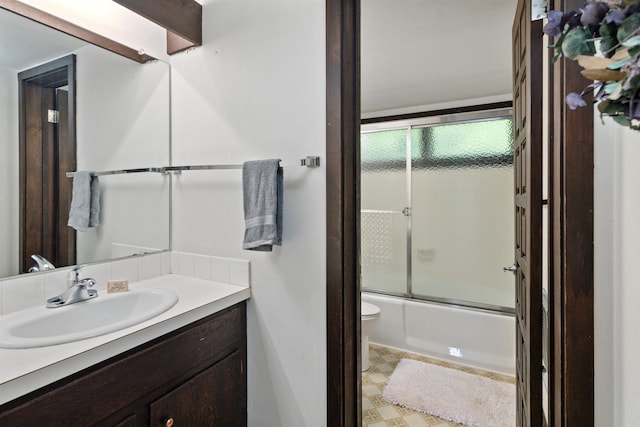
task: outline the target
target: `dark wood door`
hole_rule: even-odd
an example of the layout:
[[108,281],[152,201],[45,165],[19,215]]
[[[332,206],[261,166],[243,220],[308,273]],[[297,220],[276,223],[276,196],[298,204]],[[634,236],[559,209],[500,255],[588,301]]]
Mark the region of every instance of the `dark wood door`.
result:
[[59,265],[63,266],[75,264],[76,256],[76,231],[67,225],[72,192],[72,179],[66,178],[66,172],[76,170],[76,152],[75,141],[69,133],[70,124],[73,109],[70,108],[70,91],[66,89],[57,89],[57,109],[59,113],[59,122],[57,128],[57,142],[56,147],[57,151],[56,186],[57,193],[56,202],[54,206],[56,213],[56,258]]
[[531,21],[530,1],[519,0],[513,27],[514,158],[515,180],[515,229],[516,360],[517,426],[541,426],[543,422],[542,401],[542,47],[542,21]]
[[27,82],[23,85],[22,108],[21,112],[24,116],[24,149],[25,157],[24,170],[20,172],[24,180],[21,198],[23,202],[20,216],[23,221],[23,226],[21,230],[22,245],[21,256],[21,273],[27,272],[34,263],[30,256],[34,254],[40,254],[46,257],[51,256],[50,251],[44,247],[44,230],[48,228],[48,215],[44,214],[49,200],[45,200],[46,195],[50,194],[48,186],[51,181],[46,175],[52,160],[47,149],[49,140],[51,136],[50,127],[42,113],[48,109],[53,109],[53,102],[48,91],[43,91],[39,85]]
[[[39,253],[58,267],[75,264],[75,231],[66,225],[70,203],[72,181],[66,177],[65,173],[76,169],[75,136],[75,60],[72,55],[19,73],[20,129],[20,273],[28,272],[35,263],[30,256]],[[49,117],[49,111],[57,111],[57,117]]]

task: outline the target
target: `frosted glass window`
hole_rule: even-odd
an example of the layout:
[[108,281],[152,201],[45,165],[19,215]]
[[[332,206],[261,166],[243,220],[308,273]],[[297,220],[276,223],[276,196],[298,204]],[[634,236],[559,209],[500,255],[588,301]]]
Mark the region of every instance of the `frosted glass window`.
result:
[[407,129],[401,129],[397,130],[388,130],[375,132],[361,133],[361,165],[362,169],[380,172],[389,172],[406,168],[406,145]]
[[412,132],[412,154],[414,166],[431,167],[481,167],[486,165],[501,166],[508,166],[512,165],[513,141],[513,123],[511,118],[502,118],[500,119],[478,121],[414,128]]

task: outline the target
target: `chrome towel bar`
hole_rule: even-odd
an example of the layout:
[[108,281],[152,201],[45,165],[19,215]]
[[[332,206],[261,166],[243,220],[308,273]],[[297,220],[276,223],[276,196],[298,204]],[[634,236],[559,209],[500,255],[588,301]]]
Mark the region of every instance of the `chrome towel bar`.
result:
[[[102,171],[92,173],[96,176],[149,172],[166,174],[170,173],[179,174],[183,171],[190,170],[219,170],[242,169],[243,165],[241,164],[219,164],[215,165],[198,165],[176,166],[155,167],[145,168],[124,169],[120,170]],[[316,167],[320,166],[320,156],[307,156],[307,157],[300,159],[300,164],[280,165],[286,167],[297,166]],[[66,177],[73,177],[76,172],[66,172]]]

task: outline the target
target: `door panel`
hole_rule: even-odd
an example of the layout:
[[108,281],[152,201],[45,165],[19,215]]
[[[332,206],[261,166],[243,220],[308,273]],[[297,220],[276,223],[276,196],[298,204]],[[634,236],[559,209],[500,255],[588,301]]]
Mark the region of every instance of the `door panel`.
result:
[[202,372],[151,404],[150,409],[150,426],[202,426],[219,427],[246,426],[243,402],[241,381],[236,380],[241,375],[242,363],[240,353],[236,351],[226,358]]
[[403,209],[409,206],[407,187],[407,129],[394,129],[361,133],[361,267],[362,287],[404,295],[407,291],[407,238],[409,217],[403,215]]
[[484,110],[475,114],[458,115],[456,121],[412,127],[411,136],[411,203],[412,213],[411,236],[411,290],[416,296],[490,306],[507,310],[514,308],[513,278],[496,268],[512,257],[514,236],[513,215],[513,170],[512,157],[513,120],[505,112],[486,120]]
[[[66,225],[70,203],[72,181],[66,177],[65,172],[75,170],[76,163],[75,144],[75,77],[75,58],[71,55],[19,73],[20,123],[20,272],[27,272],[35,264],[30,255],[40,254],[57,266],[75,264],[75,232]],[[57,110],[59,114],[58,123],[48,118],[48,110]]]
[[[550,384],[550,424],[556,427],[590,427],[594,425],[595,402],[594,396],[594,209],[594,119],[598,120],[591,107],[570,110],[565,102],[567,94],[581,91],[592,82],[581,75],[582,67],[575,61],[562,58],[552,65],[552,125],[550,199],[550,232],[551,246],[550,311],[551,341],[549,370]],[[583,0],[550,1],[549,8],[568,13],[584,6]],[[591,104],[593,94],[588,93],[584,96],[587,106]],[[621,190],[614,186],[613,191]]]
[[59,90],[57,92],[57,102],[59,114],[58,136],[57,141],[58,159],[57,180],[58,184],[57,221],[57,245],[56,252],[59,265],[71,265],[75,264],[76,231],[71,227],[67,226],[69,208],[71,204],[72,184],[72,179],[66,178],[66,171],[76,171],[75,142],[68,131],[69,127],[70,114],[69,101],[69,94],[68,90]]
[[26,157],[25,163],[26,169],[23,173],[25,186],[25,191],[23,197],[23,215],[24,225],[21,236],[23,252],[21,257],[22,261],[21,272],[27,272],[33,262],[30,258],[31,254],[43,254],[43,244],[42,223],[44,214],[43,197],[44,190],[43,185],[45,181],[43,159],[43,117],[41,113],[43,109],[41,88],[36,84],[27,83],[24,88],[25,132],[25,148],[24,152]]
[[541,426],[543,421],[542,412],[542,225],[542,36],[542,21],[531,21],[530,2],[519,0],[513,30],[513,60],[514,126],[514,155],[515,177],[514,181],[516,237],[514,246],[516,270],[516,330],[517,426]]

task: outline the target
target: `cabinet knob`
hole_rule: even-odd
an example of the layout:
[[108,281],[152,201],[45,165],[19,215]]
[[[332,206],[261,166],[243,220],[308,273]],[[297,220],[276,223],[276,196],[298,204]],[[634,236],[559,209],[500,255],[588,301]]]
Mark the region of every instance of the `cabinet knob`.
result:
[[172,418],[168,418],[165,422],[165,427],[172,427],[174,423],[174,419]]

